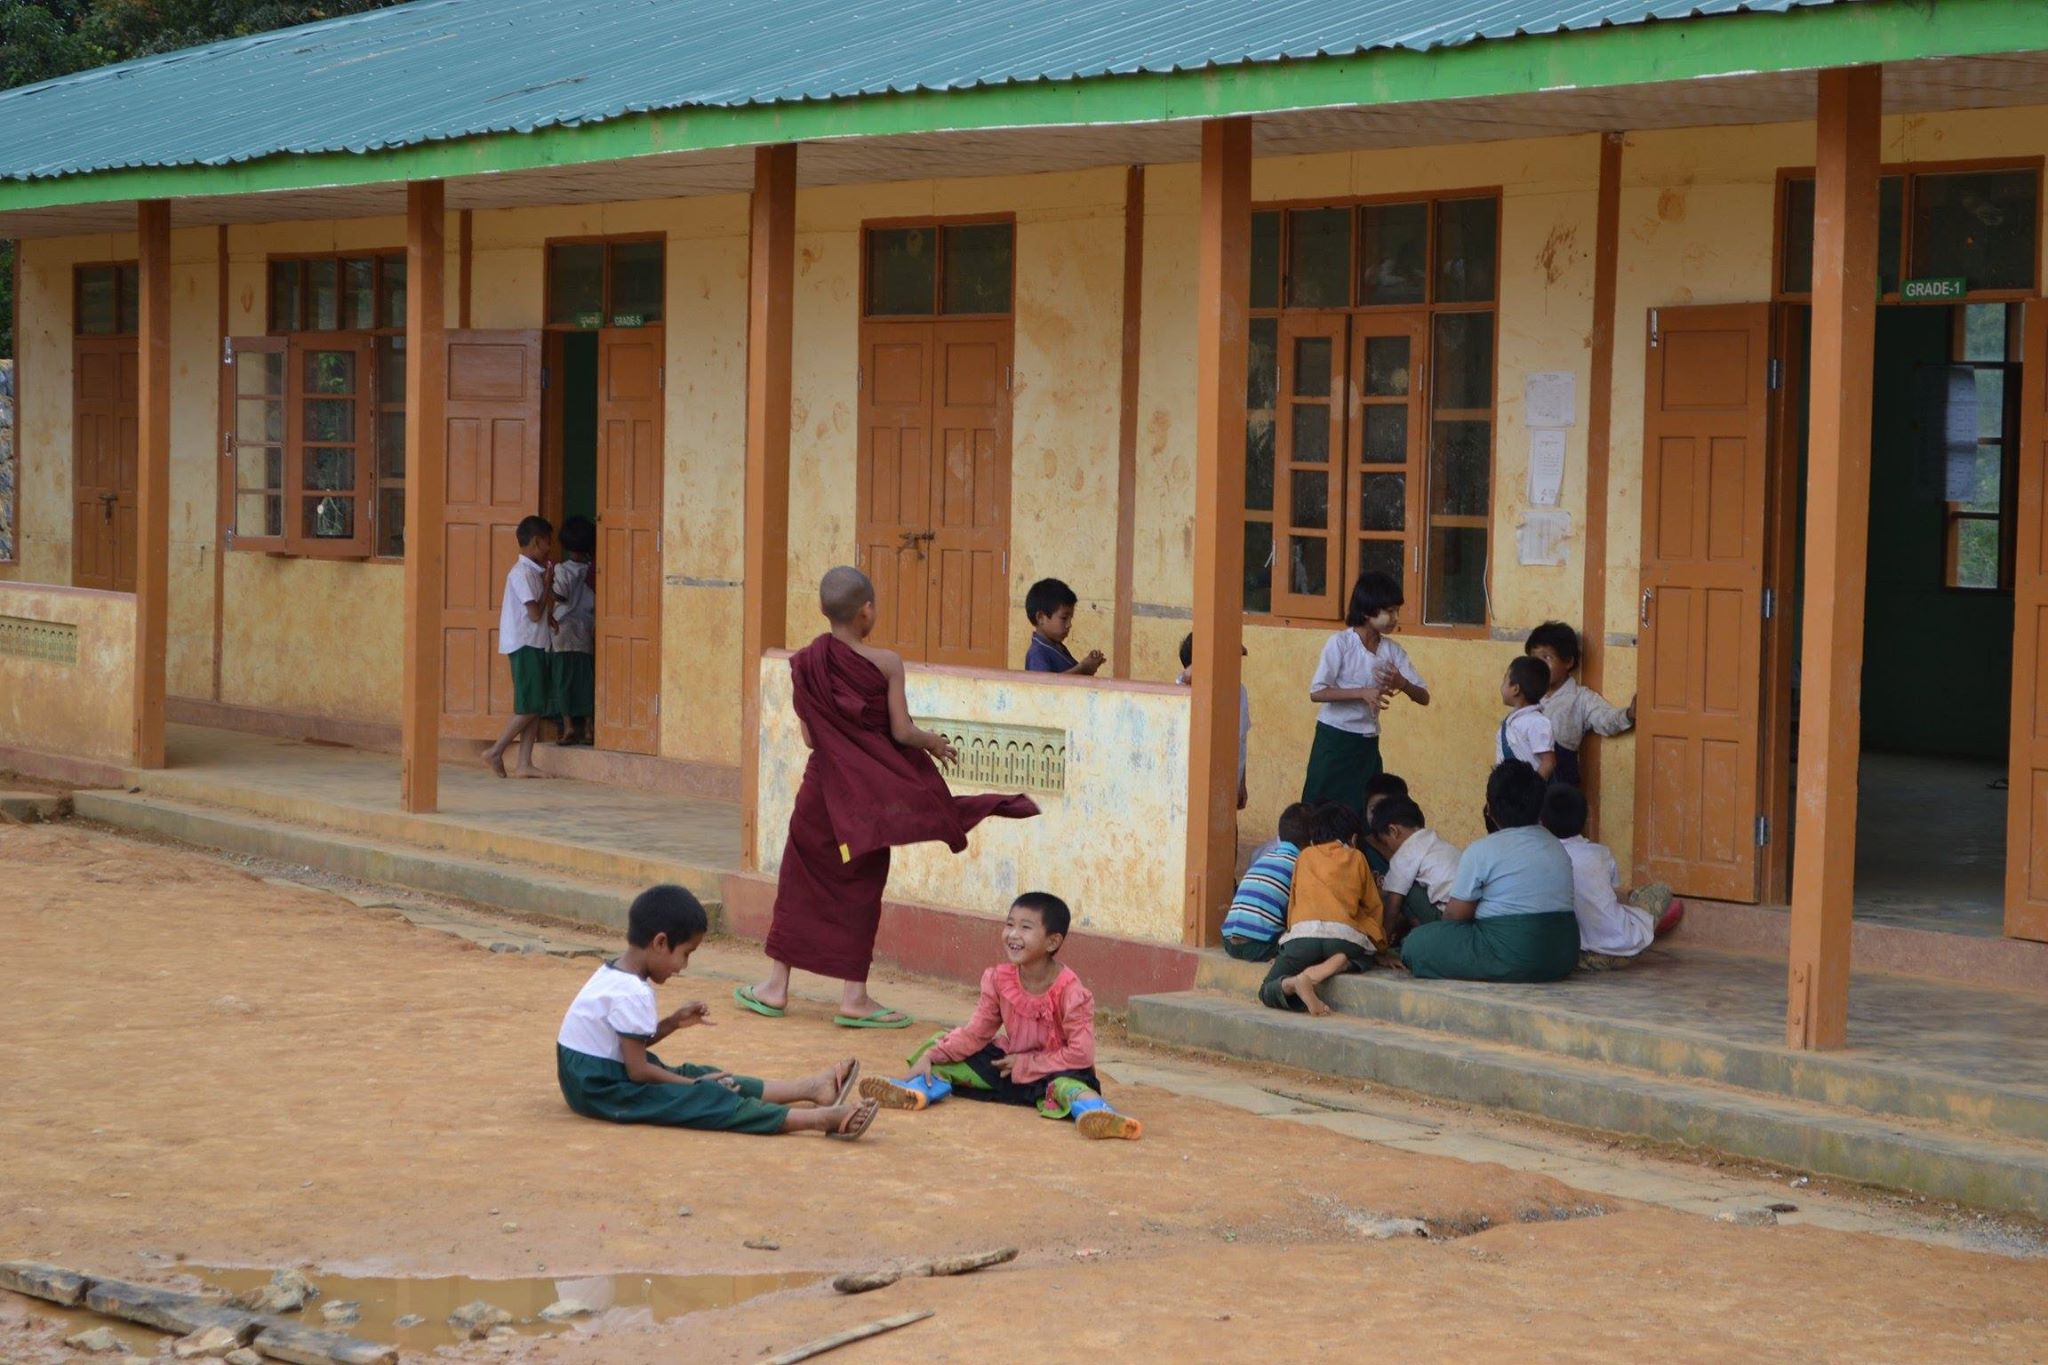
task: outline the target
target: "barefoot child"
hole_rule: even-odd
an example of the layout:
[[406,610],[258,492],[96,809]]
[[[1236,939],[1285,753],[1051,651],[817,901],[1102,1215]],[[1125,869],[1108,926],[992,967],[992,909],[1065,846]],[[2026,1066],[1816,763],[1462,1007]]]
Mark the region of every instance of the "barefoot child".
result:
[[1361,830],[1358,817],[1349,805],[1334,802],[1318,807],[1311,819],[1313,842],[1297,858],[1289,899],[1288,928],[1258,996],[1266,1006],[1326,1015],[1330,1012],[1317,989],[1341,972],[1367,970],[1387,944],[1381,897],[1365,858],[1357,846]]
[[1287,928],[1287,912],[1296,861],[1302,847],[1309,843],[1311,808],[1299,802],[1287,806],[1278,818],[1277,839],[1256,853],[1240,882],[1221,928],[1224,950],[1232,959],[1264,963],[1279,955],[1278,940]]
[[1005,919],[1003,941],[1008,962],[984,971],[978,1005],[969,1023],[929,1039],[910,1059],[913,1072],[902,1081],[871,1077],[859,1083],[862,1095],[889,1108],[921,1110],[955,1092],[964,1098],[1036,1107],[1042,1118],[1073,1118],[1084,1137],[1137,1139],[1143,1130],[1140,1122],[1108,1107],[1094,1069],[1094,1000],[1075,974],[1055,959],[1070,927],[1070,907],[1050,893],[1030,892],[1016,898]]
[[1605,970],[1626,965],[1654,941],[1675,929],[1685,913],[1683,903],[1672,898],[1668,887],[1656,884],[1640,888],[1625,901],[1618,896],[1620,881],[1617,862],[1607,846],[1584,838],[1588,806],[1580,789],[1555,782],[1546,792],[1539,823],[1560,840],[1571,861],[1580,944],[1580,966],[1590,970]]
[[[859,1138],[872,1123],[877,1107],[872,1101],[851,1101],[860,1070],[853,1058],[800,1081],[763,1081],[689,1063],[673,1069],[648,1049],[680,1029],[710,1023],[704,1003],[691,1001],[665,1017],[658,1016],[654,988],[683,970],[706,934],[708,920],[699,901],[683,887],[659,884],[638,895],[629,909],[626,952],[599,967],[569,1007],[557,1038],[558,1082],[569,1108],[587,1118],[758,1134],[812,1131],[847,1140]],[[791,1109],[802,1101],[816,1107]]]
[[550,709],[548,646],[549,630],[544,615],[549,599],[546,566],[552,546],[553,526],[537,514],[521,520],[514,531],[520,551],[507,575],[501,607],[498,651],[507,657],[513,685],[513,716],[497,740],[483,752],[484,762],[500,777],[508,776],[502,757],[515,739],[520,745],[514,776],[531,779],[545,776],[530,760],[541,717]]
[[1428,828],[1420,807],[1406,795],[1388,798],[1375,807],[1370,822],[1370,837],[1390,860],[1380,888],[1388,910],[1390,935],[1397,942],[1414,926],[1440,920],[1456,877],[1461,850]]

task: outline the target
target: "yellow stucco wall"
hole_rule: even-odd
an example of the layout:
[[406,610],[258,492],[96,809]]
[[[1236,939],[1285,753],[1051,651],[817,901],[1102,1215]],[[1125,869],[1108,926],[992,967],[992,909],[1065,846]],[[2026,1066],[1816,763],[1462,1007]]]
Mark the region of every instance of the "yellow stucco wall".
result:
[[23,583],[0,584],[0,618],[67,626],[75,630],[75,658],[22,657],[8,650],[0,650],[0,745],[124,764],[132,759],[134,736],[134,595]]

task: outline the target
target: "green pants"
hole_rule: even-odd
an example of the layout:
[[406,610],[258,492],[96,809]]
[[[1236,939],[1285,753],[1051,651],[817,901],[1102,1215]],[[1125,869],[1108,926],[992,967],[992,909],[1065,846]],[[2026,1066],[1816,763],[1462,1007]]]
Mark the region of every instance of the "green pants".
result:
[[1466,921],[1441,920],[1421,925],[1407,935],[1402,947],[1402,959],[1416,977],[1508,983],[1556,981],[1569,976],[1578,964],[1579,942],[1576,914],[1567,911],[1538,914],[1497,916]]
[[1297,996],[1288,995],[1282,988],[1282,981],[1341,953],[1350,960],[1347,970],[1363,972],[1373,966],[1374,956],[1370,949],[1345,939],[1309,937],[1291,939],[1281,944],[1258,994],[1261,1003],[1270,1008],[1306,1011],[1307,1007]]
[[1227,955],[1235,960],[1251,962],[1270,962],[1278,955],[1279,947],[1277,940],[1262,940],[1236,936],[1224,936],[1223,947]]
[[1418,925],[1434,923],[1442,919],[1442,909],[1430,900],[1426,887],[1419,882],[1412,885],[1406,893],[1402,902],[1402,908],[1411,920]]
[[[763,1083],[751,1077],[729,1077],[730,1082],[703,1082],[687,1085],[642,1083],[629,1079],[621,1062],[584,1054],[557,1044],[558,1082],[568,1107],[582,1116],[623,1123],[642,1123],[756,1134],[774,1134],[783,1131],[789,1108],[762,1100]],[[671,1067],[650,1052],[646,1057],[650,1063],[692,1078],[710,1074],[715,1068],[687,1064]]]
[[1337,803],[1349,805],[1364,819],[1365,784],[1383,770],[1378,736],[1361,735],[1317,722],[1301,799],[1308,804]]

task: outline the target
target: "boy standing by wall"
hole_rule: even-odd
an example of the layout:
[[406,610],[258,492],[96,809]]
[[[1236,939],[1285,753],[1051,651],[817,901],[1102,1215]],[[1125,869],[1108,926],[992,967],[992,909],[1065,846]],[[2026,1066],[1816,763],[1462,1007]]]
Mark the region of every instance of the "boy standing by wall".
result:
[[553,569],[554,625],[549,654],[552,709],[561,719],[560,745],[588,745],[592,743],[591,720],[594,709],[594,565],[592,561],[596,541],[594,524],[587,518],[572,515],[561,528],[560,539],[565,558]]
[[520,746],[517,764],[511,775],[526,779],[546,776],[532,764],[532,750],[541,717],[550,710],[548,657],[549,629],[544,617],[549,594],[545,567],[552,547],[553,526],[545,518],[535,515],[522,519],[515,532],[520,551],[507,575],[499,625],[499,652],[507,657],[513,684],[514,715],[496,741],[483,753],[485,763],[500,777],[508,776],[502,756],[515,739]]
[[1614,706],[1598,693],[1580,684],[1575,675],[1582,655],[1578,633],[1569,624],[1550,620],[1535,628],[1526,639],[1525,654],[1546,664],[1550,682],[1540,706],[1552,727],[1556,765],[1552,780],[1582,787],[1579,753],[1588,732],[1611,738],[1632,729],[1634,722],[1634,699],[1626,709]]
[[1106,660],[1101,651],[1093,650],[1077,661],[1065,642],[1071,630],[1078,598],[1070,587],[1056,577],[1036,581],[1026,593],[1025,608],[1034,633],[1027,652],[1025,666],[1028,670],[1093,676]]

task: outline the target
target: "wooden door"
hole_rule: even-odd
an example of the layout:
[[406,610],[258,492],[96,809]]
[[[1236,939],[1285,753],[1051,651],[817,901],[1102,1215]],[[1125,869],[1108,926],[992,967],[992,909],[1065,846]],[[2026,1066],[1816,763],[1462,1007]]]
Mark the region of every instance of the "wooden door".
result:
[[509,670],[499,654],[498,626],[504,583],[518,551],[516,525],[538,509],[541,441],[542,351],[540,333],[451,330],[447,338],[445,560],[443,599],[443,734],[469,738],[493,738],[513,711]]
[[1005,666],[1009,620],[1007,581],[1010,461],[1011,327],[1009,321],[946,321],[934,323],[932,436],[935,456],[927,528],[930,570],[925,658],[934,663],[999,669]]
[[1748,903],[1757,898],[1769,413],[1770,309],[1758,304],[1653,311],[1647,357],[1637,731],[1636,859],[1638,879],[1667,882],[1682,894]]
[[660,604],[662,580],[663,410],[664,331],[659,327],[603,330],[599,336],[598,451],[597,658],[595,734],[600,748],[651,755],[657,749],[660,705]]
[[2048,421],[2048,305],[2037,299],[2025,305],[2021,384],[2022,400],[2015,527],[2014,622],[2004,931],[2010,937],[2048,942],[2048,627],[2048,541]]
[[1428,423],[1425,375],[1427,320],[1422,314],[1374,312],[1352,317],[1349,404],[1352,428],[1345,436],[1348,464],[1344,506],[1354,510],[1355,528],[1337,585],[1339,593],[1322,614],[1341,615],[1351,587],[1365,571],[1389,573],[1419,613],[1422,588],[1413,571],[1419,570],[1421,536]]
[[865,323],[862,328],[857,473],[856,562],[870,577],[876,588],[878,618],[870,640],[911,660],[925,661],[932,546],[937,531],[929,526],[933,501],[932,445],[934,326],[931,322],[897,323]]
[[1281,616],[1322,617],[1341,615],[1348,586],[1341,581],[1347,552],[1340,529],[1345,498],[1346,319],[1342,314],[1317,313],[1284,317],[1280,321],[1274,502],[1275,530],[1272,610]]
[[139,357],[135,338],[93,338],[74,340],[74,384],[73,585],[128,593],[135,590],[136,563]]

